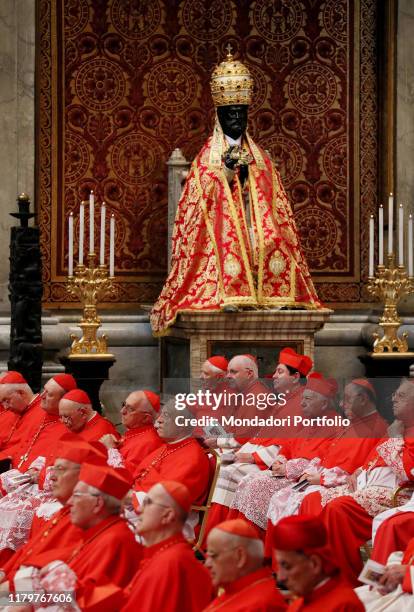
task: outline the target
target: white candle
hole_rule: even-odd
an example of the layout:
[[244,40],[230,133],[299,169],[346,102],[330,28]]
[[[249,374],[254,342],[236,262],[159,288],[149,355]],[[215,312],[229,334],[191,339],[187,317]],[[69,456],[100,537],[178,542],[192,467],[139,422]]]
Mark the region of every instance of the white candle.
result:
[[384,210],[382,205],[380,205],[379,210],[379,262],[378,260],[379,265],[383,265],[384,243],[383,245],[384,233]]
[[92,253],[94,252],[94,195],[92,190],[89,197],[89,252]]
[[73,222],[73,213],[71,212],[69,216],[68,225],[68,275],[73,277],[73,251],[74,245]]
[[83,260],[84,238],[84,204],[85,203],[81,202],[80,209],[80,214],[79,235],[79,264],[81,265],[83,264]]
[[409,215],[408,228],[408,273],[409,277],[413,277],[413,218],[412,214]]
[[404,205],[400,204],[398,210],[398,227],[399,231],[398,236],[399,237],[398,244],[398,265],[403,267],[404,263],[404,215],[403,206]]
[[115,219],[114,214],[112,214],[110,220],[110,253],[109,272],[109,276],[112,277],[114,276],[114,263],[115,241]]
[[374,216],[372,215],[370,216],[369,231],[369,277],[373,277],[374,275]]
[[100,265],[104,265],[105,253],[105,225],[106,209],[105,202],[103,202],[101,207],[101,211],[100,234]]
[[391,254],[393,251],[393,196],[391,192],[388,199],[388,254]]

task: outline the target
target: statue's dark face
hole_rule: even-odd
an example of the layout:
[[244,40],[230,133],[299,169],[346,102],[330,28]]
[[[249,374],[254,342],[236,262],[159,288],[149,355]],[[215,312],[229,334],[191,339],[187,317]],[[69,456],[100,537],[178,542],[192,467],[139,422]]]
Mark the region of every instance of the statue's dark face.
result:
[[248,114],[248,105],[230,105],[226,106],[221,106],[217,108],[217,113],[219,121],[225,135],[236,140],[246,131]]

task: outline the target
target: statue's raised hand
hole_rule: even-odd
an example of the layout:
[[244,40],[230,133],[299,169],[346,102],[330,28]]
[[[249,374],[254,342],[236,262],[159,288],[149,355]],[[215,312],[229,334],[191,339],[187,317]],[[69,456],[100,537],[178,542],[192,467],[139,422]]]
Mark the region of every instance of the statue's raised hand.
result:
[[237,145],[231,145],[227,150],[224,155],[223,157],[224,163],[227,168],[231,170],[234,170],[237,163],[238,163],[239,159],[239,150],[241,148]]

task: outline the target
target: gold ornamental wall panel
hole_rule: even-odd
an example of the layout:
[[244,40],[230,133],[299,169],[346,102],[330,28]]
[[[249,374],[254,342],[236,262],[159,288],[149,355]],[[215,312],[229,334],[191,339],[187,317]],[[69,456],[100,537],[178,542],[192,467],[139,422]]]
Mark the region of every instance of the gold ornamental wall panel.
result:
[[46,306],[69,306],[72,299],[64,286],[67,273],[67,220],[71,211],[77,216],[80,202],[94,189],[96,202],[106,201],[107,210],[116,216],[116,290],[110,301],[126,306],[154,302],[160,290],[167,270],[167,161],[174,148],[180,147],[188,160],[194,157],[211,131],[214,115],[208,80],[215,65],[224,58],[229,43],[255,77],[255,98],[249,114],[249,129],[253,138],[269,151],[280,171],[294,210],[304,250],[321,299],[326,303],[356,303],[369,301],[363,287],[367,278],[368,218],[376,210],[378,185],[377,56],[376,42],[377,8],[376,0],[262,0],[250,1],[151,0],[38,0],[37,120],[37,206],[43,246],[44,296]]

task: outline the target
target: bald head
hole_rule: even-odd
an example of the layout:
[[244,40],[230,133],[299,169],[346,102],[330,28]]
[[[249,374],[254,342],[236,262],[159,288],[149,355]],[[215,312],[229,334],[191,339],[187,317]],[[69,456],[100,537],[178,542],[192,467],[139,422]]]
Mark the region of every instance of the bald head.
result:
[[130,393],[122,404],[121,411],[122,424],[128,429],[152,425],[157,415],[146,395],[143,390],[137,390]]
[[13,383],[11,384],[8,383],[0,385],[2,397],[2,403],[6,409],[17,414],[22,414],[30,403],[34,397],[34,395],[30,387],[27,383]]
[[246,575],[258,570],[263,565],[264,551],[263,542],[259,539],[245,537],[229,533],[218,528],[214,528],[209,534],[207,541],[207,547],[206,566],[209,569],[214,586],[225,586]]
[[248,356],[242,355],[237,355],[231,359],[228,365],[227,376],[227,380],[229,385],[236,390],[241,391],[258,378],[258,368],[256,362]]

